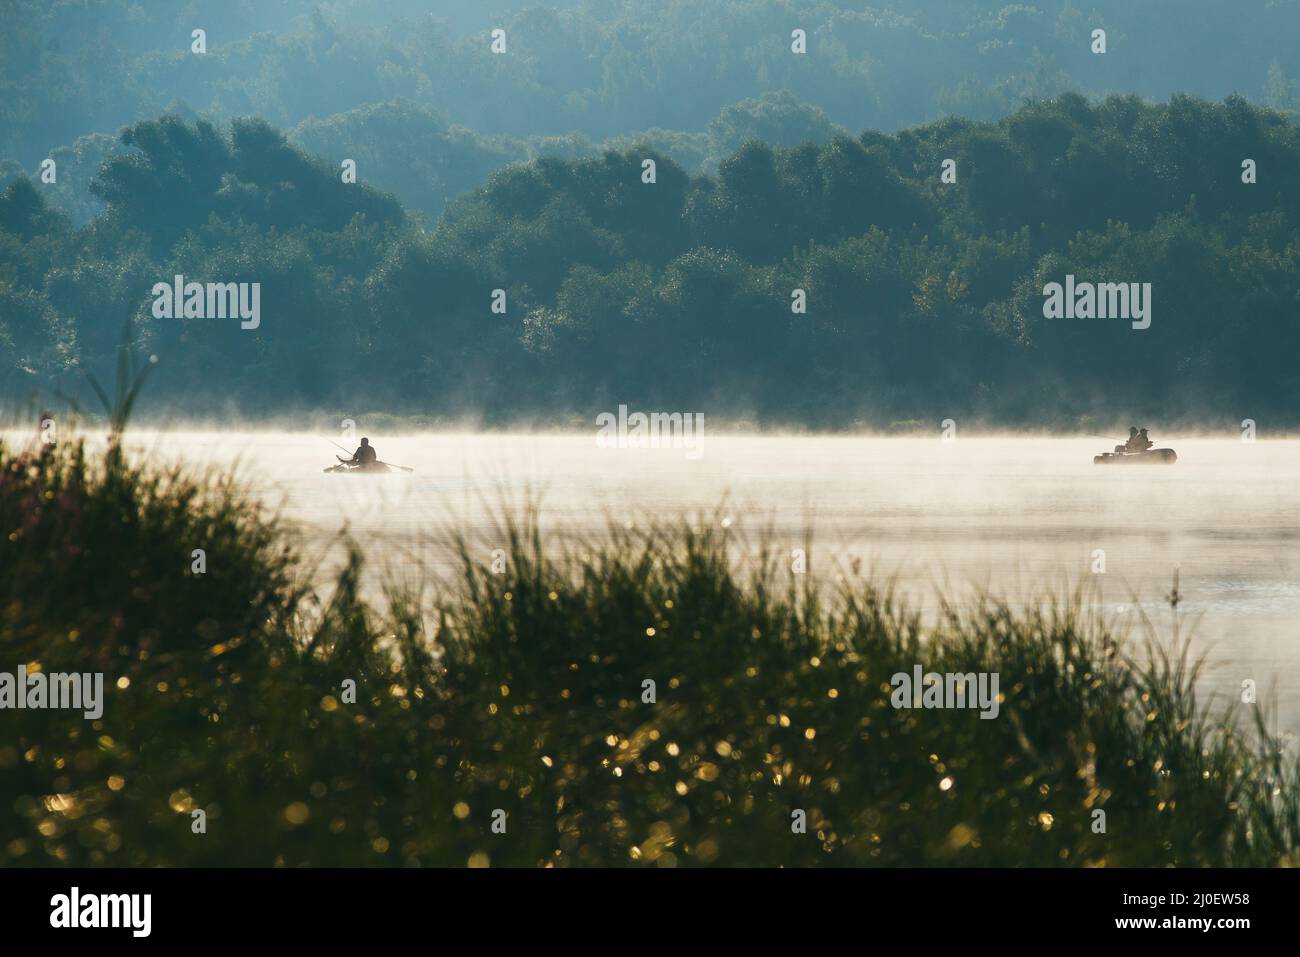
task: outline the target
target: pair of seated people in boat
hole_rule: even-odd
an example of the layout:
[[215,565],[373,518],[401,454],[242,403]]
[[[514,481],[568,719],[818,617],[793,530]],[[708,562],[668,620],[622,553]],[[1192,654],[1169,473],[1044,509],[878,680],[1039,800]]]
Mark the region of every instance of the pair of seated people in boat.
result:
[[1148,432],[1146,428],[1139,429],[1135,427],[1130,427],[1128,440],[1124,444],[1115,447],[1115,453],[1140,452],[1150,449],[1155,444],[1148,438]]

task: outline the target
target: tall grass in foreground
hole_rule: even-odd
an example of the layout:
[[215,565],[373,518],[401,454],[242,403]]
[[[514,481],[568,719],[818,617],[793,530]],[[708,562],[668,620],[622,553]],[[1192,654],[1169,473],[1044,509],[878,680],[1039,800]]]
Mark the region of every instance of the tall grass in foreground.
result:
[[[0,864],[507,865],[1270,865],[1297,862],[1300,796],[1295,768],[1261,726],[1239,732],[1230,714],[1210,715],[1196,704],[1193,670],[1180,654],[1131,662],[1126,646],[1075,602],[1019,612],[992,601],[929,628],[870,582],[828,592],[767,567],[744,579],[731,566],[725,532],[704,528],[619,531],[566,560],[548,558],[532,521],[507,525],[509,566],[496,575],[464,541],[460,583],[430,597],[394,591],[383,609],[362,602],[356,554],[325,597],[308,590],[285,530],[226,482],[133,466],[112,452],[92,459],[79,444],[17,450],[0,446],[0,672],[38,663],[46,672],[104,670],[110,690],[102,720],[67,711],[0,711]],[[932,672],[998,671],[1005,700],[995,721],[971,710],[894,710],[888,678],[919,663]],[[806,811],[809,833],[792,833],[792,811]],[[194,548],[206,550],[207,573],[191,573]],[[657,683],[657,703],[642,703],[644,680]],[[206,812],[207,833],[192,832],[196,809]],[[494,810],[505,811],[505,834],[491,831]],[[1094,832],[1095,810],[1105,811],[1106,833]]]

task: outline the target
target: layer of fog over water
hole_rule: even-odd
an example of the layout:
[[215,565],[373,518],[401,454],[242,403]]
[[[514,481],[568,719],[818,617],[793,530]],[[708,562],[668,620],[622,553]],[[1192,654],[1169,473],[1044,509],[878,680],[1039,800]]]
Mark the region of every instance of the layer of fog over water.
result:
[[[1242,679],[1255,678],[1262,701],[1277,701],[1281,730],[1300,730],[1300,442],[1203,439],[1168,442],[1180,455],[1174,466],[1093,466],[1091,456],[1115,444],[1094,438],[960,438],[952,443],[916,438],[707,436],[701,458],[692,460],[683,449],[598,449],[593,432],[579,435],[433,434],[371,438],[382,460],[414,467],[416,473],[378,476],[322,474],[337,450],[323,434],[131,432],[129,445],[163,456],[235,470],[257,496],[303,528],[308,557],[324,557],[322,575],[337,567],[342,551],[329,545],[345,523],[370,557],[372,590],[381,576],[452,569],[447,530],[463,528],[481,548],[484,562],[503,542],[496,529],[502,503],[540,498],[542,527],[558,542],[602,534],[609,521],[640,526],[681,517],[729,523],[746,547],[756,546],[764,529],[787,558],[812,529],[810,573],[833,578],[860,560],[861,572],[895,577],[899,590],[932,615],[940,589],[969,603],[981,587],[1017,602],[1095,582],[1104,614],[1122,620],[1147,616],[1167,641],[1173,616],[1166,600],[1175,564],[1180,566],[1183,630],[1207,659],[1202,688],[1224,700],[1238,696]],[[1105,549],[1106,574],[1092,575],[1093,550]]]

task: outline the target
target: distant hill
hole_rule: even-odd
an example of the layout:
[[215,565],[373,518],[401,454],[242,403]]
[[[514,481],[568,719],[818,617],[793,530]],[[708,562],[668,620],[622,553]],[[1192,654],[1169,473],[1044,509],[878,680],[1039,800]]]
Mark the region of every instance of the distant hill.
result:
[[[812,0],[589,0],[540,4],[523,0],[444,0],[433,7],[417,0],[197,0],[181,5],[105,0],[0,0],[0,154],[30,169],[54,147],[90,133],[106,133],[181,106],[219,120],[254,114],[285,128],[401,97],[481,135],[541,136],[580,133],[595,141],[651,128],[702,133],[723,108],[742,100],[785,90],[846,128],[894,130],[954,113],[981,120],[1005,116],[1028,97],[1049,97],[1072,89],[1097,96],[1118,91],[1162,100],[1179,91],[1216,99],[1235,93],[1277,109],[1294,110],[1300,97],[1300,47],[1294,41],[1300,0],[1096,0],[1081,9],[1068,0],[1013,4],[998,0],[879,0],[873,3]],[[490,52],[489,30],[506,30],[506,53]],[[1095,28],[1107,31],[1106,54],[1090,51]],[[191,33],[205,30],[206,54],[191,52]],[[791,52],[795,29],[806,35],[806,54]]]

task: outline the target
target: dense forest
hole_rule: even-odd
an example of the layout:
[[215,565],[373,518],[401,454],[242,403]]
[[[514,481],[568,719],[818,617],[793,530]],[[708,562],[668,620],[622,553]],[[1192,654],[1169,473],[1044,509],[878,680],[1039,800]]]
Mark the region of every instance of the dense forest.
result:
[[[1008,115],[1028,98],[1125,93],[1160,100],[1181,92],[1216,100],[1235,94],[1284,112],[1300,110],[1300,49],[1293,41],[1300,0],[1097,0],[1085,5],[1058,0],[1019,4],[988,0],[563,0],[540,6],[531,0],[195,0],[180,4],[138,4],[117,0],[0,0],[0,186],[52,156],[66,175],[46,196],[81,225],[100,209],[84,185],[114,149],[119,129],[167,113],[221,124],[255,115],[286,131],[291,141],[322,157],[367,159],[367,179],[435,222],[449,200],[483,183],[491,172],[509,163],[550,155],[573,160],[648,142],[692,174],[716,172],[717,163],[752,137],[778,146],[827,141],[836,130],[897,130],[951,115],[990,120]],[[1089,47],[1092,29],[1107,30],[1107,54],[1097,57]],[[508,55],[491,53],[489,30],[504,29]],[[806,33],[806,55],[791,53],[791,32]],[[191,32],[205,30],[205,55],[192,54]]]
[[[0,197],[0,386],[7,395],[83,394],[85,373],[107,374],[127,323],[137,351],[160,357],[148,395],[153,407],[193,415],[268,415],[322,407],[358,413],[380,409],[505,420],[589,418],[618,404],[830,427],[949,416],[1010,424],[1041,424],[1130,413],[1193,420],[1299,421],[1300,137],[1288,117],[1233,96],[1218,104],[1183,95],[1157,105],[1126,95],[1097,101],[1065,93],[989,123],[950,118],[889,134],[875,130],[787,147],[749,141],[718,161],[716,173],[694,175],[651,146],[510,165],[458,200],[427,230],[392,195],[368,186],[364,157],[356,184],[343,182],[338,161],[309,155],[266,121],[157,118],[130,126],[89,186],[104,209],[82,228],[51,206],[41,182],[17,177]],[[1081,282],[1150,282],[1152,324],[1144,331],[1117,320],[1044,319],[1043,288],[1069,275]],[[178,275],[188,281],[261,283],[261,325],[251,331],[230,320],[155,318],[153,287]],[[1254,160],[1258,182],[1243,182],[1246,159]],[[944,160],[953,159],[955,182],[943,182]]]
[[[287,133],[289,141],[323,157],[352,158],[366,170],[367,183],[396,194],[411,211],[423,214],[427,223],[435,223],[451,200],[482,185],[492,173],[505,166],[544,157],[574,159],[598,157],[610,148],[620,152],[633,145],[650,145],[691,173],[715,172],[719,162],[746,142],[756,139],[776,146],[828,141],[837,133],[849,132],[831,122],[824,112],[784,91],[743,100],[723,108],[702,133],[655,129],[617,135],[598,143],[581,133],[518,137],[507,134],[484,135],[449,121],[444,114],[404,98],[369,104],[333,116],[306,119]],[[78,137],[71,145],[56,147],[48,155],[57,165],[58,176],[44,191],[49,204],[68,214],[75,226],[84,225],[103,209],[103,202],[87,188],[104,161],[130,151],[118,137],[97,133]],[[26,173],[20,163],[0,160],[0,189]],[[178,108],[169,114],[193,121],[200,117],[192,111]]]
[[[953,417],[1029,425],[1128,415],[1299,423],[1296,376],[1285,361],[1295,343],[1300,49],[1291,40],[1300,0],[1098,2],[961,0],[561,0],[542,7],[529,0],[192,0],[175,6],[103,0],[0,0],[0,394],[10,406],[88,399],[87,378],[111,378],[119,342],[159,359],[143,409],[261,417],[322,408],[560,423],[625,403],[821,427]],[[1044,319],[1043,288],[1070,275],[1081,283],[1151,283],[1152,328],[1136,331],[1123,321]],[[158,317],[154,288],[179,276],[192,283],[258,283],[261,318],[256,329],[232,321]],[[1107,31],[1106,56],[1089,49],[1093,29]],[[806,34],[806,54],[792,51],[792,30]],[[499,27],[505,56],[489,48]]]
[[[541,6],[516,0],[192,0],[183,4],[130,4],[114,0],[0,0],[4,94],[0,99],[0,154],[32,165],[49,149],[91,132],[110,132],[181,103],[223,119],[256,114],[281,127],[404,96],[447,113],[451,121],[485,133],[550,134],[571,129],[599,139],[645,127],[701,132],[725,105],[781,89],[823,108],[837,124],[890,131],[953,111],[979,119],[1000,116],[1027,94],[1045,97],[1072,87],[1089,94],[1123,92],[1163,99],[1178,91],[1216,99],[1237,92],[1276,107],[1294,105],[1300,58],[1294,39],[1300,0],[1092,0],[1088,5],[1056,0],[1011,5],[1001,0],[883,0],[875,4],[822,0],[573,0]],[[1108,56],[1092,55],[1088,36],[1097,27],[1108,31]],[[496,27],[507,32],[508,56],[493,56],[487,34]],[[207,55],[190,55],[193,29],[206,30]],[[806,31],[807,55],[790,55],[793,29]]]

